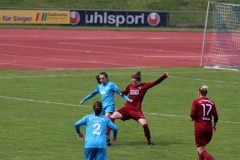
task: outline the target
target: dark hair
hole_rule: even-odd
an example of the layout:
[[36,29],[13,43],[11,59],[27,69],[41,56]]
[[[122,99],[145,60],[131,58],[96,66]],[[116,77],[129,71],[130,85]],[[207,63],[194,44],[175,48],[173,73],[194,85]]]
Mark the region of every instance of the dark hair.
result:
[[102,72],[100,73],[96,76],[97,83],[98,81],[99,85],[101,83],[99,79],[100,74],[101,75],[104,75],[107,79],[108,82],[108,76],[106,72]]
[[95,113],[95,115],[97,115],[101,114],[102,110],[102,103],[100,101],[96,101],[93,105],[93,109]]
[[131,78],[138,80],[136,81],[141,81],[141,72],[139,70],[137,73],[131,76]]
[[205,85],[203,85],[199,87],[199,91],[202,96],[206,96],[208,91],[208,87]]

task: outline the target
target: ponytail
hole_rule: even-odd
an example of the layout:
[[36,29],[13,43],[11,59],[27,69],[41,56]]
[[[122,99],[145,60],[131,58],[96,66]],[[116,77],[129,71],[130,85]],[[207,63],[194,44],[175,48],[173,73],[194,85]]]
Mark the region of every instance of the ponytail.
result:
[[100,115],[102,111],[102,103],[100,101],[96,101],[93,105],[93,109],[95,113],[95,115]]
[[131,78],[138,80],[136,81],[141,81],[141,72],[139,70],[137,73],[131,76]]

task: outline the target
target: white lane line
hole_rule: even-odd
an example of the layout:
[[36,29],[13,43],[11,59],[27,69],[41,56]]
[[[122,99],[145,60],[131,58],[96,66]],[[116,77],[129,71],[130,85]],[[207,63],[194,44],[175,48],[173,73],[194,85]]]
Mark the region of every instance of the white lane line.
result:
[[[36,49],[51,50],[63,51],[72,52],[79,52],[86,53],[86,50],[80,50],[64,49],[53,48],[45,47],[29,46],[22,45],[18,45],[4,44],[0,44],[0,45],[7,46],[15,47],[28,48]],[[88,55],[89,53],[98,54],[102,54],[113,55],[117,55],[132,56],[141,57],[145,55],[133,54],[117,53],[104,52],[94,51],[87,51]]]
[[[199,53],[186,52],[178,51],[168,51],[157,49],[145,49],[137,48],[121,47],[114,47],[110,46],[96,45],[81,44],[79,43],[73,43],[59,42],[59,44],[68,45],[83,46],[91,47],[104,48],[109,48],[118,49],[131,50],[144,51],[159,52],[163,52],[178,53],[197,54]],[[141,56],[145,57],[144,55]]]
[[[90,108],[92,106],[80,105],[63,103],[58,102],[42,101],[30,99],[19,98],[11,97],[4,96],[0,96],[0,98],[15,100],[23,101],[27,101],[37,103],[51,104],[58,105],[71,106],[82,107],[86,108],[86,107]],[[188,118],[190,117],[181,116],[166,114],[153,113],[143,112],[146,114],[160,116],[168,117],[179,118]],[[240,122],[228,121],[229,120],[222,121],[224,120],[219,120],[219,122],[229,123],[234,124],[240,124]]]
[[48,67],[42,66],[28,65],[21,64],[13,63],[0,63],[1,66],[1,64],[4,65],[9,65],[18,66],[29,67],[40,68],[51,69],[49,68],[54,69],[56,68],[52,67]]
[[37,38],[40,36],[29,36],[25,35],[21,36],[14,36],[4,35],[0,35],[0,38]]
[[[146,54],[134,54],[118,53],[94,51],[79,50],[67,49],[52,48],[48,47],[29,46],[21,45],[3,44],[0,44],[0,45],[7,46],[17,47],[26,48],[40,49],[47,50],[52,50],[63,51],[74,52],[91,53],[95,53],[111,55],[121,55],[128,56],[145,57],[159,57],[157,56],[150,56],[152,55],[146,56]],[[199,54],[197,53],[189,52],[175,51],[171,51],[159,50],[143,49],[135,48],[117,47],[113,47],[97,45],[90,45],[76,44],[64,43],[67,45],[77,45],[88,46],[100,48],[101,47],[107,48],[111,48],[120,49],[120,48],[130,50],[135,50],[139,51],[141,50],[145,51],[158,52],[165,53],[163,52],[170,53],[175,53],[192,54]],[[165,56],[168,57],[176,57],[174,56]],[[186,57],[188,56],[183,56],[183,58]],[[175,56],[178,57],[180,56]]]
[[[37,57],[33,56],[28,56],[12,55],[4,54],[0,54],[0,56],[16,57],[32,58],[39,59],[45,59],[50,60],[61,61],[72,62],[87,63],[97,64],[106,65],[124,66],[129,67],[137,67],[137,66],[125,64],[111,63],[106,62],[94,61],[89,61],[73,60],[66,59],[52,58]],[[47,68],[52,69],[50,68],[55,69],[68,69],[66,68],[57,68],[51,67],[35,66],[38,67]],[[11,63],[0,63],[1,64],[17,65],[21,65],[23,64]],[[27,64],[26,66],[28,66]]]
[[[198,58],[202,56],[200,56],[142,56],[145,58]],[[164,52],[165,52],[165,51],[164,50]],[[179,53],[180,53],[180,52],[179,51]]]

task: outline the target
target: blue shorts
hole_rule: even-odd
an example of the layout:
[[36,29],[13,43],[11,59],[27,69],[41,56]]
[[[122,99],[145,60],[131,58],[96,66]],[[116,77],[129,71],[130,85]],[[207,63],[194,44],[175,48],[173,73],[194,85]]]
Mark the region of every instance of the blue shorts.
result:
[[85,160],[93,160],[95,157],[95,160],[107,160],[107,156],[106,149],[104,148],[85,148],[84,150]]
[[114,113],[115,109],[115,106],[113,105],[105,107],[102,108],[102,115],[105,115],[105,113],[110,112],[110,113]]

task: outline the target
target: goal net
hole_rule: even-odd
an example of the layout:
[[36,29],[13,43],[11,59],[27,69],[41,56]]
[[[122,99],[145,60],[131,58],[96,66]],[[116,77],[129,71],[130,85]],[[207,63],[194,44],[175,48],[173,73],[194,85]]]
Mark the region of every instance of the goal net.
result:
[[213,27],[212,40],[210,50],[206,61],[204,66],[205,68],[209,68],[228,69],[239,70],[240,66],[240,4],[230,4],[224,3],[210,2],[211,5],[213,10]]

